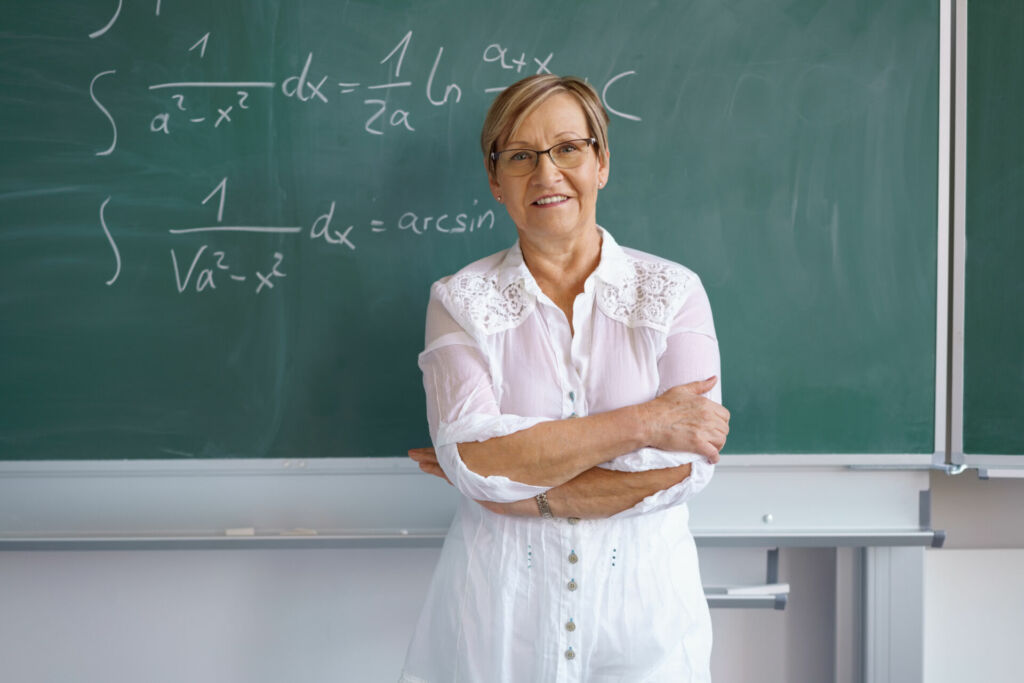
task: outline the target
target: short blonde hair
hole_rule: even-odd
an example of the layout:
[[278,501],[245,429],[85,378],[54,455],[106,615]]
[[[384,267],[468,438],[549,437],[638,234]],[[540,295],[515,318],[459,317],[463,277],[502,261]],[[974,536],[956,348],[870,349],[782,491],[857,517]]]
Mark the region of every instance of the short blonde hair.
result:
[[601,156],[606,156],[608,151],[607,129],[609,118],[596,91],[585,81],[573,76],[562,77],[551,74],[539,74],[522,79],[501,92],[492,103],[486,115],[481,134],[481,145],[488,174],[492,176],[497,169],[490,153],[496,152],[499,141],[513,135],[526,117],[548,98],[555,94],[566,93],[574,96],[580,104],[590,130],[589,134],[597,140],[596,151]]

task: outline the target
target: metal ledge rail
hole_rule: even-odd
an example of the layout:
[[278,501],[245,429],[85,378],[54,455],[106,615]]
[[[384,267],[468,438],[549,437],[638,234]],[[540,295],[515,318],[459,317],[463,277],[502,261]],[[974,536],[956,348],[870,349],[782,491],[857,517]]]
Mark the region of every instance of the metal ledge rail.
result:
[[[305,530],[257,533],[186,535],[104,535],[100,536],[22,535],[0,536],[0,551],[82,550],[87,551],[111,550],[314,549],[360,549],[441,547],[446,532],[441,530],[372,532],[335,534]],[[769,534],[759,534],[729,531],[693,531],[697,546],[706,547],[844,547],[911,546],[942,547],[946,535],[942,530],[915,529],[884,531],[873,530],[823,531],[775,531]]]

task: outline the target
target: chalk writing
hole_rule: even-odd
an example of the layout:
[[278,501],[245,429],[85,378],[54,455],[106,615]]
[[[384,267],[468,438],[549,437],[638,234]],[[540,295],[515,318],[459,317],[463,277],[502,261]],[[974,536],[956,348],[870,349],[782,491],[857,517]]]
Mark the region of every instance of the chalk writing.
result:
[[[483,54],[483,62],[488,63],[497,62],[503,70],[514,70],[516,74],[523,75],[522,70],[528,63],[525,52],[521,53],[519,57],[508,59],[508,49],[497,43],[492,43],[485,48]],[[548,66],[555,53],[549,53],[543,60],[533,57],[532,61],[538,66],[533,74],[551,73]]]
[[118,0],[117,7],[113,15],[105,26],[89,34],[89,39],[95,39],[105,34],[116,22],[120,14],[124,0]]
[[109,70],[96,74],[90,83],[90,96],[93,102],[108,119],[112,128],[112,140],[110,146],[105,150],[96,153],[96,156],[105,156],[111,154],[116,147],[117,139],[117,127],[113,117],[110,113],[97,98],[94,90],[96,81],[102,77],[108,75],[115,74],[116,70]]
[[210,32],[207,32],[204,36],[197,41],[193,46],[189,48],[189,52],[194,51],[198,46],[200,49],[200,59],[204,58],[207,45],[210,36]]
[[384,64],[389,60],[398,52],[398,57],[395,63],[395,68],[394,75],[397,79],[400,75],[401,67],[407,50],[413,34],[413,30],[409,30],[390,52],[379,63]]
[[328,212],[317,218],[310,231],[310,239],[322,239],[329,244],[336,245],[344,245],[354,251],[356,246],[350,241],[349,236],[355,226],[349,224],[343,233],[336,230],[331,231],[330,226],[334,214],[336,203],[332,201]]
[[111,286],[117,279],[121,270],[121,259],[119,250],[110,232],[105,219],[105,209],[111,198],[109,195],[100,206],[99,214],[101,225],[113,251],[115,259],[115,270],[114,274],[110,280],[106,281],[106,285]]
[[[432,230],[440,233],[455,234],[470,232],[481,229],[486,225],[488,230],[493,229],[495,218],[494,212],[489,209],[473,217],[466,213],[432,215],[421,217],[410,211],[404,213],[398,218],[397,226],[399,230],[406,230],[418,235],[423,234]],[[475,199],[474,206],[479,202]]]
[[[118,0],[117,6],[113,15],[105,26],[89,34],[89,39],[95,39],[107,33],[112,28],[119,18],[123,4],[123,0]],[[155,9],[155,15],[158,16],[160,15],[161,0],[156,0]]]
[[[331,101],[327,83],[334,80],[340,94],[352,94],[361,89],[378,92],[388,92],[414,86],[414,80],[401,79],[402,71],[414,42],[414,31],[408,30],[378,63],[390,65],[388,82],[367,85],[354,79],[336,80],[318,65],[313,52],[307,52],[299,69],[280,83],[272,81],[205,81],[156,83],[149,86],[150,90],[181,90],[203,88],[236,88],[239,98],[237,103],[223,107],[215,105],[216,114],[188,118],[190,123],[202,123],[212,119],[214,129],[231,122],[233,108],[250,109],[246,101],[251,89],[276,89],[286,98],[308,104],[329,105]],[[536,74],[551,73],[550,65],[555,56],[554,52],[532,57],[522,50],[516,55],[501,43],[491,43],[482,50],[482,62],[495,66],[514,80],[528,72]],[[378,97],[367,97],[361,102],[370,108],[362,128],[368,135],[383,136],[389,128],[400,128],[407,132],[415,132],[415,115],[410,105],[396,106]],[[457,81],[443,82],[439,74],[444,64],[445,47],[441,45],[436,48],[423,90],[426,102],[433,107],[459,104],[463,97],[463,88]],[[641,117],[612,106],[608,103],[610,87],[622,78],[636,74],[633,69],[613,75],[601,88],[601,97],[609,114],[631,121],[641,121]],[[154,115],[150,127],[151,132],[171,134],[171,112],[161,112]],[[190,49],[202,46],[204,55],[209,32]],[[483,88],[483,94],[501,92],[505,86]],[[178,91],[172,95],[181,112],[183,95]]]
[[317,98],[324,103],[329,102],[322,90],[328,76],[323,76],[315,85],[309,78],[309,73],[314,53],[310,52],[307,57],[301,73],[285,79],[281,86],[282,93],[287,97],[296,98],[303,102],[315,102]]
[[207,197],[202,200],[202,204],[204,205],[215,195],[219,193],[220,195],[220,200],[218,206],[217,220],[219,224],[223,220],[224,202],[225,204],[226,195],[227,177],[225,176],[222,180]]
[[[153,109],[141,113],[154,140],[173,140],[181,131],[192,130],[198,135],[217,135],[248,117],[268,116],[278,98],[294,104],[293,111],[312,112],[344,107],[363,125],[360,134],[380,139],[380,144],[397,144],[430,129],[438,108],[454,111],[464,106],[464,99],[487,98],[528,74],[552,73],[557,53],[535,45],[526,51],[515,37],[470,47],[470,53],[479,56],[473,75],[473,92],[465,88],[458,75],[463,66],[441,42],[425,41],[408,28],[390,46],[361,65],[359,58],[346,63],[302,48],[287,57],[292,65],[278,78],[263,79],[260,73],[213,73],[211,78],[148,83]],[[211,252],[211,243],[169,248],[173,283],[178,294],[204,294],[233,289],[227,283],[246,285],[240,288],[258,294],[272,293],[292,269],[284,266],[289,240],[307,240],[339,258],[360,258],[365,249],[381,248],[397,239],[446,239],[494,230],[496,205],[481,205],[477,198],[468,206],[395,207],[382,213],[351,204],[351,196],[319,197],[323,208],[289,225],[265,224],[256,217],[224,224],[230,178],[225,175],[197,202],[215,212],[215,223],[167,227],[169,236],[219,234],[225,239],[258,239],[258,235],[278,235],[269,261],[249,264],[229,247]],[[632,122],[642,122],[640,114],[626,111],[635,107],[615,86],[637,73],[626,68],[597,85],[608,114]],[[111,126],[110,144],[95,156],[110,157],[118,148],[118,126],[114,115],[97,94],[98,81],[118,73],[112,69],[97,72],[89,84],[89,97]],[[197,29],[186,52],[193,62],[205,59],[208,49],[222,65],[224,41],[211,41],[212,31]],[[117,283],[122,269],[121,255],[106,221],[105,211],[112,198],[107,195],[98,209],[101,227],[115,258],[115,271],[105,284]],[[123,0],[119,0],[106,24],[88,35],[95,40],[110,33],[121,16]],[[245,189],[245,197],[262,192],[259,186]],[[156,1],[155,14],[160,15],[160,1]]]
[[[364,100],[364,104],[371,105],[375,107],[379,107],[366,122],[365,129],[372,134],[383,135],[382,129],[372,127],[375,121],[385,114],[387,105],[386,100],[380,100],[372,99],[370,100]],[[411,125],[408,118],[409,112],[401,109],[396,109],[391,115],[388,121],[392,127],[401,125],[411,132],[415,130]]]
[[[182,279],[176,253],[173,247],[170,251],[178,292],[183,293],[189,285],[192,275],[199,260],[203,253],[209,246],[204,244],[194,255],[183,279]],[[213,271],[209,268],[201,270],[196,281],[196,291],[201,292],[208,287],[212,289],[216,288],[213,278]]]
[[620,79],[626,76],[635,75],[635,71],[630,70],[630,71],[623,72],[609,79],[602,90],[601,96],[606,108],[610,114],[616,115],[634,121],[639,121],[642,119],[635,115],[623,113],[613,108],[608,104],[607,97],[607,91],[611,85]]
[[[231,282],[245,283],[249,280],[249,276],[234,272],[225,251],[212,251],[212,260],[204,257],[209,248],[209,244],[203,244],[194,253],[186,269],[179,263],[176,249],[172,248],[170,252],[176,288],[180,295],[189,291],[200,293],[217,289],[217,274],[227,275]],[[258,295],[264,288],[273,289],[276,279],[284,278],[287,274],[280,270],[284,256],[282,252],[275,252],[273,264],[267,273],[257,270],[253,271],[257,282],[254,292]]]
[[452,83],[445,86],[441,99],[435,99],[432,95],[433,83],[437,70],[442,58],[444,49],[443,46],[438,48],[438,52],[429,75],[426,87],[427,98],[433,106],[441,106],[447,103],[450,96],[454,93],[456,102],[461,101],[461,88],[457,85]]
[[267,276],[257,270],[256,276],[260,281],[255,291],[258,295],[264,286],[272,289],[274,286],[273,278],[277,277],[282,278],[286,275],[278,270],[283,258],[283,254],[279,252],[274,252],[275,261],[270,273]]

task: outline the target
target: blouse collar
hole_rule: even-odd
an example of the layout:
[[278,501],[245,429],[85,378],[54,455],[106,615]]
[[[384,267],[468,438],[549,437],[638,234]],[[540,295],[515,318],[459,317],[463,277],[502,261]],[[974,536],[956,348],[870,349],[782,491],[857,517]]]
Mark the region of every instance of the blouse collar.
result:
[[[601,255],[598,266],[590,277],[596,277],[607,284],[617,287],[622,286],[632,271],[628,256],[608,231],[597,225],[602,238]],[[519,240],[508,250],[499,268],[498,278],[502,289],[509,284],[521,281],[526,289],[535,296],[540,295],[540,289],[524,261]]]

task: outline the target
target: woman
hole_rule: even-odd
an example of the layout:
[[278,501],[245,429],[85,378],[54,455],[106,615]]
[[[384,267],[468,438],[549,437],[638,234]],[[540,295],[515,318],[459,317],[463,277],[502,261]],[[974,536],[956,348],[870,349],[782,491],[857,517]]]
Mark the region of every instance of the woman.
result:
[[433,285],[427,314],[426,347],[421,356],[433,448],[409,451],[425,471],[445,478],[463,493],[406,659],[403,682],[709,681],[710,624],[685,502],[707,484],[728,432],[728,412],[720,404],[718,349],[708,300],[697,276],[682,266],[620,246],[595,220],[597,194],[609,179],[608,118],[594,89],[579,79],[545,74],[521,80],[497,97],[486,116],[481,141],[491,189],[516,226],[519,239],[514,247],[476,262]]

